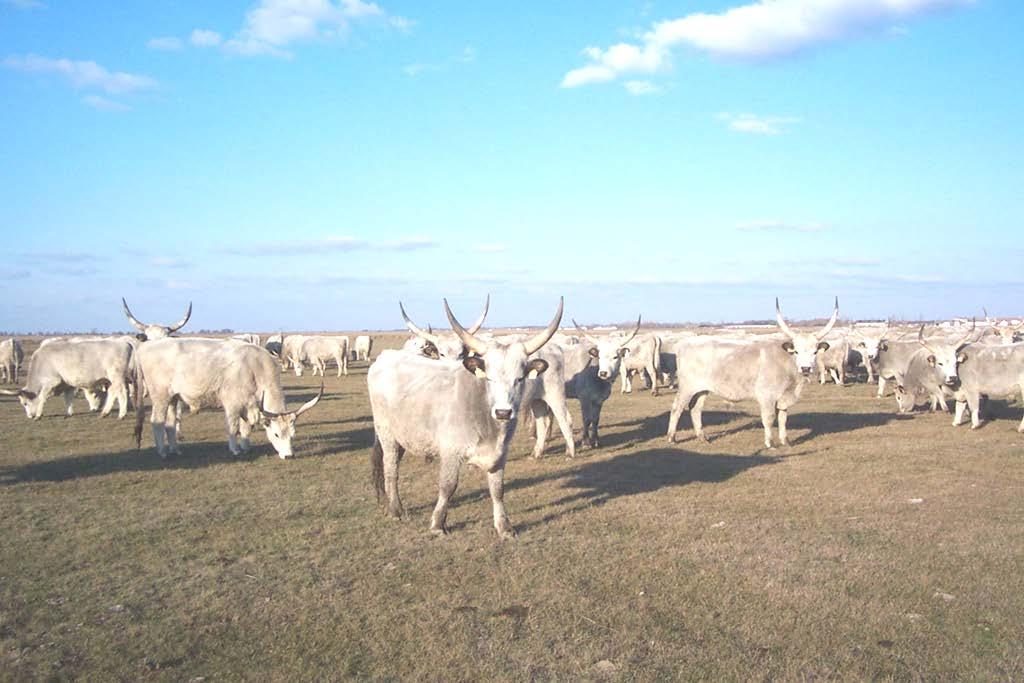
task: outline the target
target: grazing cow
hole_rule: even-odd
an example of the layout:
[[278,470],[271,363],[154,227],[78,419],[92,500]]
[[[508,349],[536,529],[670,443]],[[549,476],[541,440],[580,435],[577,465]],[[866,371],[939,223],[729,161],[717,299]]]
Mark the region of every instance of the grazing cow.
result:
[[1006,344],[1012,344],[1021,341],[1021,331],[1024,326],[1024,322],[1014,325],[1008,323],[1001,326],[997,322],[989,318],[987,310],[983,308],[983,312],[988,326],[986,332],[992,331],[999,336],[1001,343]]
[[632,393],[631,375],[646,373],[651,383],[651,395],[658,396],[658,384],[661,372],[660,365],[660,359],[662,348],[662,340],[657,334],[647,334],[635,338],[626,346],[627,352],[622,361],[621,368],[621,393]]
[[[410,319],[405,310],[403,304],[399,302],[400,312],[407,327],[415,336],[404,344],[403,349],[409,351],[432,358],[446,358],[459,361],[467,355],[467,350],[463,343],[455,333],[448,333],[436,334],[428,327],[427,331],[422,330]],[[489,310],[489,295],[487,295],[483,312],[472,326],[467,330],[471,335],[475,335],[483,325]]]
[[[323,392],[322,384],[319,394],[295,411],[285,412],[285,399],[281,384],[281,369],[268,351],[257,346],[232,340],[166,338],[142,345],[137,353],[136,380],[139,387],[144,386],[152,402],[151,421],[156,448],[161,458],[180,451],[177,440],[177,406],[184,404],[194,413],[204,406],[221,406],[225,413],[229,450],[234,456],[248,450],[251,428],[260,423],[281,459],[291,457],[296,418],[320,402]],[[137,447],[141,447],[144,412],[141,400],[137,408],[135,434]]]
[[456,319],[445,300],[444,308],[454,333],[473,354],[458,361],[446,358],[432,360],[408,352],[388,350],[381,352],[368,371],[367,381],[374,425],[375,439],[371,461],[378,502],[386,501],[386,514],[397,519],[403,511],[398,489],[399,463],[406,450],[427,456],[436,455],[440,460],[439,494],[429,529],[434,534],[447,534],[445,523],[449,502],[457,487],[461,464],[467,462],[485,471],[492,502],[494,527],[501,539],[514,537],[515,532],[503,506],[504,469],[526,384],[543,373],[549,365],[541,358],[530,359],[557,331],[563,308],[561,300],[556,315],[547,328],[524,341],[507,344],[485,341],[467,331]]
[[878,390],[875,395],[880,399],[884,396],[887,381],[897,379],[907,368],[913,355],[922,347],[917,341],[906,341],[882,339],[879,344],[875,362],[877,370]]
[[13,337],[0,343],[0,371],[3,383],[12,383],[17,384],[19,377],[19,371],[24,358],[24,352],[21,343]]
[[585,343],[564,347],[565,369],[565,392],[567,397],[579,400],[583,421],[583,434],[580,447],[599,447],[598,425],[603,404],[610,396],[612,383],[619,372],[623,358],[629,354],[628,345],[639,331],[641,320],[638,316],[636,327],[627,338],[596,338],[585,331],[573,320],[574,325],[582,335]]
[[229,338],[253,344],[257,346],[261,346],[261,339],[259,335],[253,334],[244,333],[240,334],[233,335]]
[[167,337],[184,326],[188,321],[190,317],[192,309],[192,304],[190,302],[183,318],[176,323],[167,326],[163,325],[151,324],[142,323],[134,317],[129,308],[125,299],[122,297],[123,309],[124,313],[132,325],[137,329],[139,333],[137,337],[140,341],[153,340]]
[[311,366],[314,377],[318,372],[323,378],[327,361],[333,359],[337,365],[337,376],[348,375],[349,351],[348,353],[349,340],[348,336],[311,336],[304,339],[298,354],[298,362],[295,367],[296,376],[302,376],[302,362],[308,362]]
[[830,375],[835,384],[841,386],[845,385],[847,363],[850,349],[850,343],[846,335],[842,336],[829,342],[829,348],[816,356],[820,384],[824,385]]
[[830,347],[823,339],[836,324],[839,311],[837,298],[833,314],[823,329],[816,333],[798,333],[786,323],[776,299],[777,323],[788,340],[755,341],[695,338],[678,342],[676,348],[679,387],[671,411],[667,433],[670,444],[675,442],[678,423],[683,411],[689,409],[696,436],[703,441],[709,441],[702,431],[702,411],[707,395],[713,393],[730,401],[753,399],[759,404],[766,448],[772,449],[772,427],[777,415],[779,440],[782,445],[789,445],[786,430],[788,410],[797,403],[816,363],[816,356]]
[[358,361],[360,360],[370,362],[373,340],[369,335],[360,335],[355,337],[353,349],[354,355],[354,359]]
[[301,349],[304,342],[308,337],[304,335],[288,335],[283,338],[280,358],[283,370],[294,369],[296,376],[301,376],[302,361],[301,358]]
[[280,359],[282,358],[283,336],[282,334],[276,334],[268,337],[264,345],[264,348],[273,355]]
[[57,340],[41,346],[30,357],[26,387],[20,390],[0,390],[4,395],[17,395],[29,418],[41,419],[46,400],[57,391],[64,395],[66,417],[73,414],[72,402],[76,389],[82,389],[90,400],[90,407],[98,403],[98,394],[106,388],[106,396],[101,415],[106,416],[113,409],[114,400],[118,401],[118,417],[123,418],[127,412],[128,390],[133,352],[132,345],[120,339]]
[[948,412],[946,394],[951,392],[944,384],[944,379],[940,370],[928,361],[929,350],[918,347],[910,358],[905,371],[895,374],[895,398],[900,413],[910,413],[921,400],[930,400],[932,413],[940,407],[943,412]]

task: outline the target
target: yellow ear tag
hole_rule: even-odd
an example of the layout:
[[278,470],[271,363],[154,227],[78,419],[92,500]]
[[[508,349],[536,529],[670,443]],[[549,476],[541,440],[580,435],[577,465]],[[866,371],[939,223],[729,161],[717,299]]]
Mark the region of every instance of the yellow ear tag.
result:
[[486,375],[485,371],[477,367],[474,371],[475,376],[480,379],[486,379],[487,375]]

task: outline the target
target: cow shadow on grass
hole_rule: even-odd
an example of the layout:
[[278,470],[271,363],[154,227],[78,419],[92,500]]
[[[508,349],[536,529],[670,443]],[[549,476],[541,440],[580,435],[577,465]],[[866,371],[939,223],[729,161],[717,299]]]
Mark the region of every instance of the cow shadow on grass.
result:
[[374,430],[372,426],[323,434],[313,434],[301,439],[298,445],[297,456],[302,457],[322,457],[350,451],[363,450],[372,447],[374,439]]
[[[794,445],[803,443],[823,435],[849,432],[864,429],[880,427],[892,422],[912,420],[914,416],[890,412],[854,413],[832,412],[803,412],[790,414],[787,425],[789,430],[808,430],[803,435],[789,439]],[[760,427],[760,419],[755,422]]]

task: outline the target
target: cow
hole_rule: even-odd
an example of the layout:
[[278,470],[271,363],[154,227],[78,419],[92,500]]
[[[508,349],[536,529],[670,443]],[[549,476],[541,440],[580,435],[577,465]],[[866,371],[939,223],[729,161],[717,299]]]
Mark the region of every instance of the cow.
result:
[[128,390],[133,352],[132,345],[120,339],[85,339],[81,340],[58,340],[39,347],[32,355],[29,361],[26,386],[19,390],[0,390],[3,394],[17,396],[30,419],[41,419],[46,400],[55,393],[62,393],[65,403],[65,416],[73,415],[72,401],[76,390],[81,388],[90,400],[90,407],[97,403],[99,393],[106,388],[106,398],[100,415],[106,417],[112,409],[114,402],[118,402],[118,418],[123,418],[127,412]]
[[21,344],[17,339],[11,338],[0,342],[0,372],[3,383],[12,383],[17,384],[19,379],[19,371],[24,358],[24,352]]
[[[403,349],[432,358],[446,358],[457,360],[464,358],[467,354],[467,349],[455,333],[436,334],[428,327],[427,331],[422,330],[410,319],[405,310],[403,304],[399,302],[400,312],[407,327],[415,336],[404,344]],[[476,335],[484,323],[489,310],[489,295],[487,295],[483,312],[476,321],[467,331],[472,335]]]
[[[885,326],[880,332],[876,330],[868,332],[856,327],[852,330],[852,336],[856,339],[849,346],[859,353],[868,376],[866,381],[870,384],[874,383],[880,350],[885,343],[890,329],[890,324],[888,320]],[[879,396],[883,396],[884,388],[879,390]]]
[[297,376],[301,376],[303,362],[309,362],[314,376],[318,373],[323,377],[327,361],[333,359],[337,365],[337,376],[348,375],[349,350],[349,338],[345,336],[312,336],[305,338],[301,346],[297,357],[299,362],[295,366],[295,372]]
[[830,347],[823,340],[837,323],[839,310],[837,298],[832,316],[821,331],[814,333],[799,333],[786,323],[776,298],[776,316],[778,325],[787,338],[783,341],[728,340],[710,337],[683,340],[677,343],[676,352],[679,387],[671,410],[667,434],[669,443],[675,443],[677,426],[683,410],[689,409],[695,433],[700,440],[707,442],[702,425],[702,411],[707,395],[712,393],[733,402],[752,398],[758,402],[764,433],[764,444],[767,449],[773,449],[772,429],[777,413],[779,442],[784,446],[789,446],[786,430],[788,410],[797,403],[816,363],[816,356]]
[[[285,412],[285,398],[281,385],[281,369],[270,353],[260,347],[234,340],[166,338],[142,345],[136,355],[136,380],[139,387],[144,386],[152,402],[151,421],[156,449],[162,459],[180,452],[177,439],[177,406],[185,404],[193,413],[205,406],[220,406],[225,412],[229,451],[235,456],[247,451],[252,427],[261,424],[280,459],[291,457],[296,419],[317,404],[323,396],[323,384],[318,394],[295,411]],[[135,436],[137,448],[141,448],[144,412],[141,400],[136,411]]]
[[927,361],[931,352],[919,346],[911,356],[904,372],[897,372],[894,378],[896,384],[894,393],[899,413],[910,413],[921,400],[930,400],[932,413],[940,407],[944,413],[949,410],[946,400],[947,394],[951,394],[950,390],[944,386],[944,378],[938,368]]
[[264,345],[265,349],[278,358],[282,358],[283,334],[276,334],[268,337]]
[[656,334],[647,334],[633,339],[625,348],[629,351],[623,358],[621,366],[621,393],[632,393],[632,387],[631,374],[639,375],[646,372],[651,384],[651,396],[658,396],[658,383],[661,375],[660,360],[662,349],[662,339]]
[[992,331],[999,336],[1001,343],[1006,344],[1012,344],[1021,341],[1021,331],[1024,326],[1024,322],[1014,325],[1007,323],[1001,326],[995,321],[989,318],[987,311],[984,307],[983,310],[988,327],[986,331]]
[[629,354],[628,346],[639,331],[641,320],[639,316],[636,326],[630,335],[624,338],[594,337],[585,331],[573,320],[574,325],[585,342],[563,348],[565,363],[565,393],[567,397],[577,399],[580,403],[583,422],[583,434],[580,444],[581,448],[599,448],[598,425],[603,404],[610,396],[612,383],[620,371],[623,358]]
[[261,346],[261,337],[256,334],[252,334],[245,333],[241,334],[235,334],[229,338],[253,344],[257,346]]
[[[972,429],[977,429],[982,425],[981,410],[984,399],[991,395],[1002,396],[1019,393],[1024,399],[1024,343],[989,346],[971,344],[960,348],[957,357],[958,366],[957,383],[953,388],[956,400],[956,405],[952,425],[957,426],[963,423],[964,409],[970,407]],[[1017,431],[1024,433],[1024,418],[1018,425]],[[930,357],[928,363],[938,366],[938,355],[933,363]],[[935,351],[929,348],[929,352],[934,355]]]
[[182,319],[171,325],[146,324],[135,318],[131,312],[125,299],[122,297],[123,310],[130,323],[139,331],[137,338],[141,341],[160,339],[170,336],[185,325],[190,318],[192,310],[192,305],[190,301]]
[[816,356],[819,379],[819,384],[825,385],[829,376],[837,386],[845,386],[847,364],[850,348],[850,343],[846,334],[829,342],[829,348]]
[[373,340],[369,335],[359,335],[355,337],[353,348],[354,359],[358,361],[360,360],[370,362]]
[[280,357],[283,370],[294,369],[296,376],[301,376],[302,361],[301,360],[301,348],[307,336],[303,335],[288,335],[283,338],[282,343]]
[[925,325],[921,325],[918,335],[918,343],[930,352],[927,362],[941,371],[943,375],[943,382],[945,386],[955,389],[959,386],[960,382],[958,374],[959,365],[966,360],[966,356],[963,352],[964,348],[968,346],[976,328],[976,324],[972,324],[967,333],[959,336],[952,342],[945,340],[936,340],[926,341],[924,335]]
[[504,471],[509,445],[514,434],[526,384],[548,370],[547,361],[528,358],[547,343],[560,324],[564,304],[561,299],[554,320],[543,330],[524,341],[507,344],[486,341],[469,332],[456,319],[445,300],[444,309],[455,335],[471,353],[460,361],[447,358],[431,359],[404,351],[386,350],[380,353],[368,371],[367,379],[375,437],[371,458],[372,476],[379,503],[385,502],[385,514],[396,519],[404,514],[398,490],[399,464],[406,450],[427,456],[440,456],[439,496],[431,518],[430,532],[444,536],[448,504],[457,488],[460,468],[464,461],[485,471],[492,503],[494,528],[502,540],[516,536],[503,504]]

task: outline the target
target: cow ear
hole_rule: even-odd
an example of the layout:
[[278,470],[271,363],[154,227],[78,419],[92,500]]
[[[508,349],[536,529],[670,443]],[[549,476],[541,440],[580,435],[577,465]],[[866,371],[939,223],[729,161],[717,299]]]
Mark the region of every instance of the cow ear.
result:
[[147,338],[146,334],[142,333],[137,333],[135,336],[138,341],[143,342],[147,341],[148,338]]
[[23,389],[18,391],[19,398],[23,398],[29,400],[33,400],[37,397],[37,393],[27,390]]
[[463,364],[466,369],[471,372],[477,377],[482,379],[486,377],[484,360],[476,356],[470,356],[463,359]]
[[866,343],[862,341],[858,343],[856,347],[858,348],[862,348],[866,349]]
[[820,351],[826,351],[830,348],[830,344],[826,342],[823,341],[818,343],[817,350]]
[[884,341],[880,343],[878,349],[884,352],[887,352],[889,347],[887,342]]
[[930,366],[934,367],[936,364],[936,357],[933,355],[929,355],[927,358],[927,362]]
[[589,350],[589,355],[595,358],[599,358],[600,353],[597,347],[594,347]]
[[431,342],[426,342],[423,347],[423,351],[424,355],[431,358],[436,360],[440,359],[440,355],[438,350],[436,346]]
[[617,354],[619,358],[625,358],[628,354],[629,356],[630,351],[628,348],[622,348],[618,350]]
[[966,362],[968,358],[967,354],[963,353],[959,353],[961,354],[958,354],[957,359],[958,364],[962,364]]
[[536,379],[539,375],[547,370],[549,365],[548,362],[542,359],[532,359],[527,365],[528,370],[527,375],[527,379]]
[[793,342],[790,340],[786,340],[788,341],[783,342],[781,346],[785,351],[791,354],[795,352],[795,348]]

